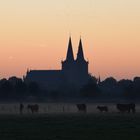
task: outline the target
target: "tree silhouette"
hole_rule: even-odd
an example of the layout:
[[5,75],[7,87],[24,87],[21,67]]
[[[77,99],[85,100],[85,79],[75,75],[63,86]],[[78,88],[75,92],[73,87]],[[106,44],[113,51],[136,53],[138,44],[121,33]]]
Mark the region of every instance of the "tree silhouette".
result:
[[2,79],[0,83],[0,85],[1,97],[6,98],[11,98],[13,93],[13,87],[11,83],[7,80],[6,79]]
[[99,91],[100,91],[98,86],[97,83],[97,79],[94,77],[90,77],[90,78],[87,84],[84,86],[83,87],[80,92],[81,92],[81,95],[85,97],[94,97],[98,95],[99,95]]

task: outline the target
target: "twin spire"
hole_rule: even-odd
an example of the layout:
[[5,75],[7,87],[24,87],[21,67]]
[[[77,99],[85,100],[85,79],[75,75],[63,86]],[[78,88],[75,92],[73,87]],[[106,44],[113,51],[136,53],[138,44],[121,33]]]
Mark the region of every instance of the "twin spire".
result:
[[[71,37],[69,38],[68,49],[66,59],[66,61],[74,61],[74,57],[72,45]],[[82,45],[82,41],[81,38],[80,38],[78,50],[76,61],[80,61],[85,60],[84,57],[83,49]]]
[[66,60],[70,61],[74,61],[74,57],[72,45],[71,37],[69,38],[68,49],[66,59]]

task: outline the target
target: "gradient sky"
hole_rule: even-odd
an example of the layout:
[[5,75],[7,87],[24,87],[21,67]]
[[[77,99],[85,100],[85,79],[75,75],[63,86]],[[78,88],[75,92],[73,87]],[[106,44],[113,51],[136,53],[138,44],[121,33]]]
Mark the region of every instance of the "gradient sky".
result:
[[82,36],[83,43],[85,54],[85,58],[89,60],[89,72],[98,77],[99,73],[103,79],[109,76],[113,76],[118,79],[127,78],[132,79],[135,75],[140,76],[140,0],[1,0],[0,3],[0,78],[7,77],[15,75],[21,77],[26,73],[27,69],[60,69],[61,67],[60,61],[65,59],[69,34],[71,34],[75,53],[75,58],[77,52],[80,35]]

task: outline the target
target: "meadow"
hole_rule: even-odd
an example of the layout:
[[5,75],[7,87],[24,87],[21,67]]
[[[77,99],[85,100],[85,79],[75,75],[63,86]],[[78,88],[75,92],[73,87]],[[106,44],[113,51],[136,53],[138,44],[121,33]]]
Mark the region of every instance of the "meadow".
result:
[[[105,139],[110,140],[119,140],[117,139],[124,140],[140,140],[140,105],[136,104],[136,114],[128,113],[119,113],[116,108],[116,104],[108,103],[87,103],[87,113],[82,113],[78,112],[77,108],[75,103],[38,103],[39,107],[39,112],[34,114],[28,112],[27,107],[28,103],[24,103],[24,107],[23,114],[19,114],[19,103],[13,103],[9,104],[5,103],[0,103],[0,140],[101,140]],[[109,113],[102,113],[97,110],[97,105],[105,105],[109,107]]]
[[119,140],[117,139],[124,140],[139,140],[140,138],[140,113],[134,114],[105,113],[85,114],[80,113],[78,114],[50,114],[20,115],[14,114],[16,115],[1,115],[0,118],[0,139],[3,140],[101,140],[105,139],[110,140]]

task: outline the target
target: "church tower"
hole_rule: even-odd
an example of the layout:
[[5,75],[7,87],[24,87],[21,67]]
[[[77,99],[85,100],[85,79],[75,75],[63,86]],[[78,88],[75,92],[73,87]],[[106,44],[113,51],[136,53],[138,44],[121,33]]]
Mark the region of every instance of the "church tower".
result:
[[71,36],[69,39],[68,48],[67,52],[66,59],[65,61],[62,61],[62,70],[71,70],[71,68],[74,63],[74,58],[72,45]]
[[80,39],[78,49],[77,58],[77,62],[81,62],[85,61],[84,56],[82,42],[81,37]]
[[69,39],[68,48],[67,52],[66,59],[65,61],[62,61],[62,70],[64,77],[65,81],[69,83],[73,83],[74,79],[75,71],[74,66],[75,68],[75,62],[73,53],[73,49],[72,45],[71,36]]
[[66,81],[67,82],[71,84],[74,84],[78,86],[83,85],[86,83],[87,83],[89,77],[88,70],[88,62],[85,60],[84,55],[82,43],[82,40],[80,39],[79,43],[77,56],[76,61],[74,58],[72,45],[71,36],[69,39],[68,48],[67,52],[66,59],[65,61],[62,61],[62,70],[64,77]]
[[88,61],[85,60],[84,55],[83,47],[81,37],[80,39],[78,49],[77,57],[75,63],[76,63],[75,66],[76,64],[77,74],[77,78],[80,84],[81,83],[82,84],[83,82],[83,84],[88,81],[89,76],[88,71]]
[[67,62],[73,62],[74,60],[73,50],[72,45],[71,37],[69,38],[68,49],[66,59]]

